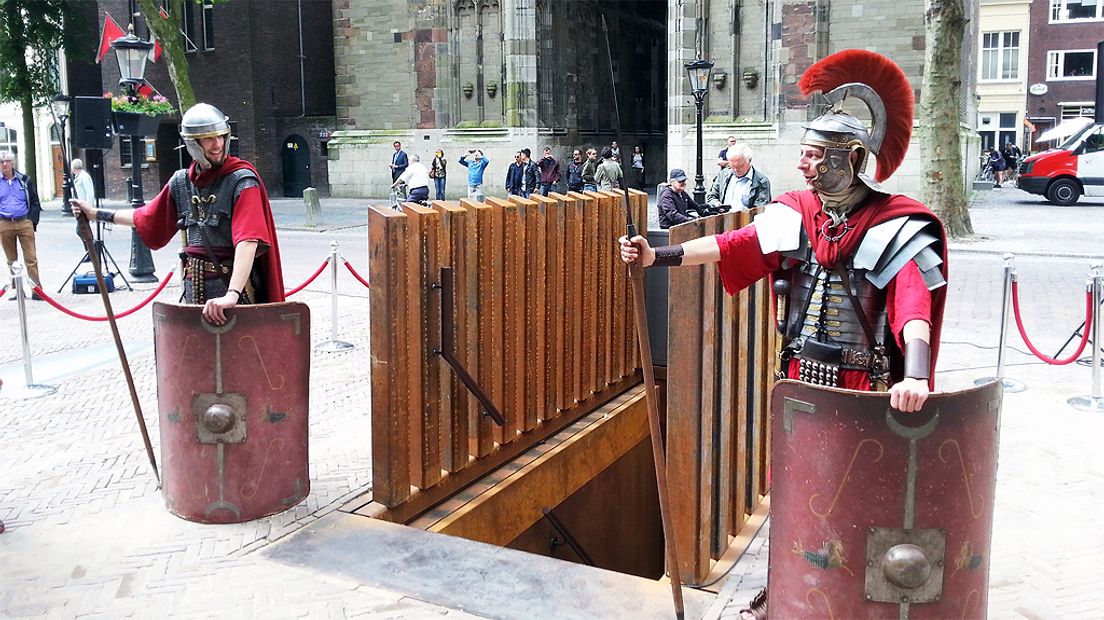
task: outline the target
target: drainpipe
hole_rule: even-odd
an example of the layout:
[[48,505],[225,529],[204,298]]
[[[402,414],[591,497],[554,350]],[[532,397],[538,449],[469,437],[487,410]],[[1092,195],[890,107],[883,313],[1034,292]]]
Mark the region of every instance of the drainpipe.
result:
[[305,74],[305,68],[303,36],[302,11],[302,0],[297,0],[298,24],[299,52],[300,78],[301,102],[301,117],[306,117]]

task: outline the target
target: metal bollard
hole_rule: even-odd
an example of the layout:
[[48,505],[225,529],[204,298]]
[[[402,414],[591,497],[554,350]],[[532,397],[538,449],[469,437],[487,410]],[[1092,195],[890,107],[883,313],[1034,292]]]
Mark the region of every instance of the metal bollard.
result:
[[24,386],[2,391],[5,396],[15,399],[27,399],[45,396],[52,394],[58,390],[56,386],[34,384],[32,362],[30,349],[26,310],[26,297],[24,289],[24,267],[22,263],[17,261],[12,266],[13,284],[16,292],[17,310],[19,318],[23,360],[24,364]]
[[322,224],[322,218],[321,207],[317,189],[312,187],[308,187],[304,189],[303,196],[304,203],[306,210],[306,225],[309,227],[316,227]]
[[1100,306],[1104,298],[1104,265],[1094,264],[1091,268],[1092,306],[1091,320],[1092,322],[1090,340],[1092,348],[1092,394],[1072,397],[1067,402],[1076,409],[1083,411],[1104,411],[1104,399],[1101,392],[1101,369],[1100,336],[1101,332],[1100,323],[1101,317]]
[[338,328],[337,311],[337,282],[338,242],[334,241],[330,243],[331,249],[331,253],[328,259],[331,269],[331,340],[319,344],[315,346],[315,350],[326,352],[336,352],[349,350],[356,347],[352,343],[341,341],[337,339]]
[[979,378],[975,381],[975,385],[982,385],[997,380],[1001,381],[1004,391],[1011,393],[1024,391],[1027,387],[1023,382],[1005,377],[1005,355],[1007,347],[1007,335],[1011,311],[1011,294],[1012,284],[1016,279],[1016,273],[1013,254],[1004,254],[1004,272],[1001,314],[996,376]]

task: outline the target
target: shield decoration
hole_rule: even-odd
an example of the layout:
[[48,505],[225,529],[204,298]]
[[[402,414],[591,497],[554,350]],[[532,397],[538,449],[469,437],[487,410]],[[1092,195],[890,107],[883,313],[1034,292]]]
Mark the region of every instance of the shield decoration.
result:
[[998,381],[961,392],[931,394],[921,412],[906,414],[889,408],[889,394],[834,389],[788,380],[777,383],[772,391],[771,508],[768,583],[768,603],[772,618],[984,618],[986,614],[991,531],[1002,391]]
[[309,307],[301,303],[280,303],[238,306],[227,311],[228,323],[218,327],[202,318],[202,306],[155,303],[153,313],[161,446],[163,495],[168,509],[184,519],[206,523],[230,523],[241,522],[280,512],[302,501],[309,493],[308,446],[309,365],[310,361]]

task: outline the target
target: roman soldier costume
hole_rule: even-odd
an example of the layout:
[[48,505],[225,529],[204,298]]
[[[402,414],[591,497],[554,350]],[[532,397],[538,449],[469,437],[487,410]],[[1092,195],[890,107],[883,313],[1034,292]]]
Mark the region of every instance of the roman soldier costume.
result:
[[202,138],[231,135],[228,118],[214,106],[201,103],[189,108],[181,121],[181,135],[194,161],[188,168],[177,171],[155,198],[134,212],[134,223],[139,235],[148,246],[157,249],[167,244],[178,230],[185,230],[186,244],[181,257],[184,263],[184,300],[197,304],[225,295],[228,289],[236,243],[255,239],[259,244],[252,272],[238,303],[276,302],[284,300],[283,281],[274,222],[267,193],[255,168],[246,161],[229,155],[218,165],[208,161],[197,140]]

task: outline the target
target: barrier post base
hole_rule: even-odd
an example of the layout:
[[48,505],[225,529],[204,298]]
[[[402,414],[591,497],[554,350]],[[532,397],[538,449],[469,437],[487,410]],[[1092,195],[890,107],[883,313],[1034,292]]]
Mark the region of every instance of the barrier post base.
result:
[[[1005,378],[1001,381],[1004,392],[1009,393],[1018,393],[1026,390],[1026,384],[1018,380],[1007,378]],[[999,380],[996,377],[983,377],[975,380],[974,384],[979,386]]]
[[335,340],[331,340],[315,345],[314,350],[324,352],[338,352],[350,350],[355,348],[354,344],[347,342]]
[[23,385],[0,391],[0,396],[15,400],[24,400],[42,397],[54,394],[57,390],[57,386],[48,385],[32,384],[30,385]]
[[1104,398],[1100,398],[1089,395],[1083,395],[1070,398],[1067,402],[1074,408],[1081,411],[1104,411]]

